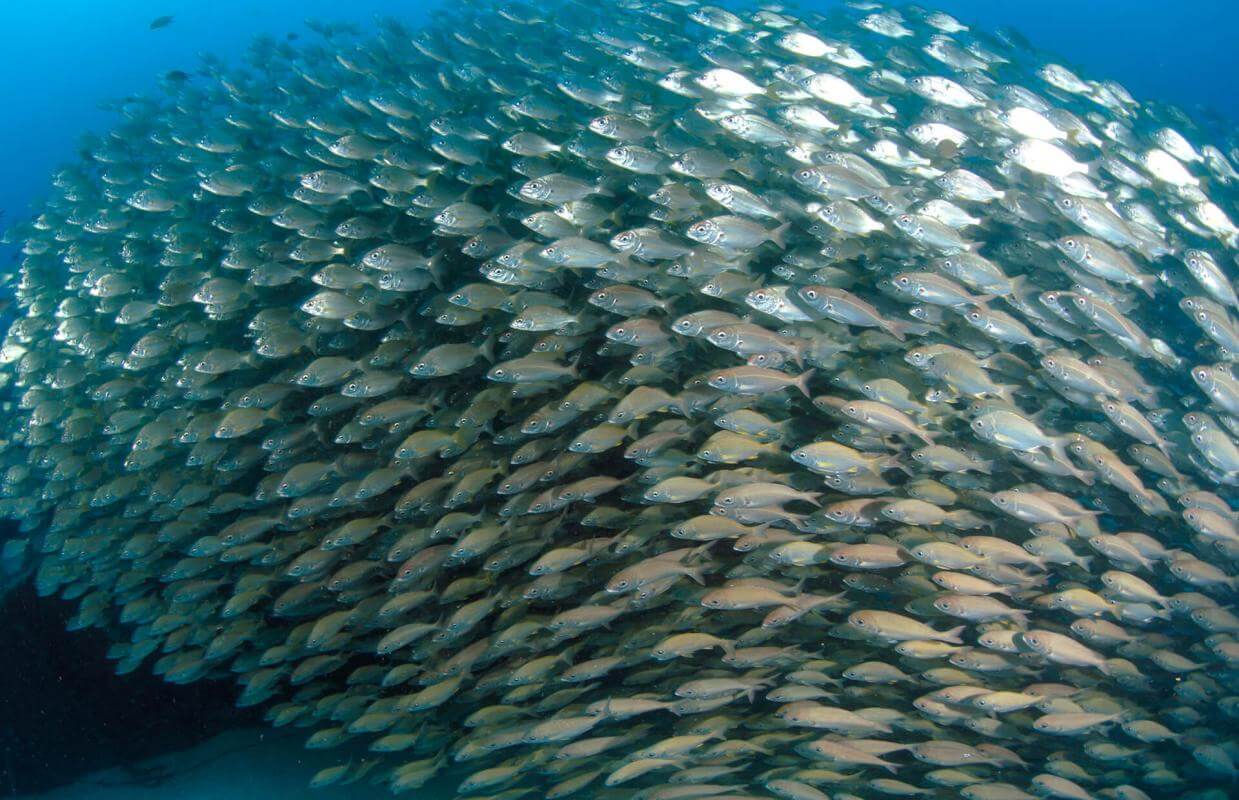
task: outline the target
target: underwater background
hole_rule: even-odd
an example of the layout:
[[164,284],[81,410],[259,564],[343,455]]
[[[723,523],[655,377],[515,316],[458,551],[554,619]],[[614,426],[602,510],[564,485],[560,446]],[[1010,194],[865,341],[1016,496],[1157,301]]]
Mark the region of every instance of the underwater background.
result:
[[[300,750],[298,735],[266,730],[260,709],[235,709],[236,686],[201,681],[174,687],[144,670],[118,677],[104,654],[109,643],[102,631],[65,631],[74,605],[51,598],[37,598],[28,585],[5,594],[0,607],[0,642],[5,654],[0,679],[0,796],[27,796],[75,782],[99,769],[112,771],[55,797],[173,797],[170,780],[184,772],[206,777],[194,784],[192,799],[208,798],[220,763],[266,773],[249,790],[269,800],[302,796],[305,781],[320,765]],[[232,62],[258,36],[294,41],[306,35],[303,19],[346,22],[368,31],[376,15],[397,17],[413,29],[430,18],[438,3],[391,0],[297,0],[182,2],[135,0],[12,0],[1,3],[0,102],[7,112],[0,128],[0,229],[26,217],[30,206],[47,193],[49,177],[59,164],[75,160],[81,134],[106,132],[116,121],[108,102],[156,91],[158,78],[172,70],[193,71],[201,52]],[[934,0],[929,4],[981,29],[1010,28],[1081,74],[1118,81],[1140,100],[1157,100],[1183,107],[1204,127],[1231,134],[1239,117],[1239,3],[1222,0],[1187,0],[1169,3],[1146,0]],[[383,795],[377,788],[359,786],[314,796],[365,797]],[[244,798],[244,776],[233,772],[223,796]],[[0,245],[0,269],[11,268],[17,257],[15,244]],[[788,10],[831,8],[842,3],[788,3]],[[305,757],[287,770],[268,768],[283,756],[282,764]],[[170,23],[152,30],[152,19],[171,14]],[[168,753],[199,747],[181,761]],[[233,758],[250,750],[262,754],[258,759]]]
[[[0,106],[9,110],[10,123],[0,127],[0,152],[6,154],[0,185],[0,208],[17,218],[33,199],[44,195],[52,168],[74,155],[74,144],[82,132],[106,130],[115,118],[99,104],[131,94],[154,91],[157,78],[172,69],[193,70],[198,53],[211,53],[226,59],[241,52],[255,36],[301,36],[307,17],[369,25],[376,14],[395,16],[416,27],[438,3],[403,0],[301,0],[186,2],[48,0],[0,3],[0,23],[8,34],[0,55]],[[1177,104],[1201,120],[1216,118],[1221,125],[1239,118],[1239,94],[1234,85],[1239,72],[1239,4],[1225,0],[1188,0],[1168,3],[1155,0],[944,0],[933,5],[983,29],[1014,28],[1047,53],[1060,55],[1068,65],[1119,81],[1139,98]],[[164,14],[175,16],[168,27],[150,31],[149,21]],[[792,4],[791,8],[831,8],[840,2]]]
[[[307,17],[369,25],[376,14],[395,16],[416,27],[438,3],[403,0],[301,0],[186,2],[48,0],[0,3],[0,21],[8,34],[0,55],[0,107],[10,109],[10,123],[0,128],[0,151],[6,154],[0,185],[0,209],[18,218],[32,200],[44,195],[52,168],[74,155],[74,144],[83,131],[105,131],[115,117],[98,106],[105,101],[154,90],[157,78],[171,69],[192,70],[198,53],[211,53],[227,59],[241,52],[255,36],[301,36]],[[1220,123],[1239,119],[1239,94],[1234,85],[1239,72],[1239,4],[1225,0],[1188,0],[1170,3],[1148,0],[947,0],[934,6],[987,30],[1011,26],[1045,52],[1062,56],[1066,64],[1119,81],[1139,98],[1175,103],[1204,121],[1216,115]],[[148,26],[152,18],[173,14],[172,25],[152,31]],[[791,4],[789,8],[831,8],[840,2]]]

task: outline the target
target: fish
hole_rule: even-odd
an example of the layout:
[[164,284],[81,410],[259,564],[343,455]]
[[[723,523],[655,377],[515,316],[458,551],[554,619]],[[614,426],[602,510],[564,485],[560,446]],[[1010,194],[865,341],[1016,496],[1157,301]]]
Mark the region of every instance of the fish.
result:
[[315,23],[315,44],[259,42],[245,60],[155,82],[150,96],[125,101],[113,134],[84,140],[82,158],[58,170],[36,216],[5,231],[19,251],[0,359],[7,414],[0,426],[0,514],[17,522],[0,545],[0,575],[69,604],[71,629],[101,628],[117,672],[230,683],[238,702],[336,758],[313,785],[373,781],[398,794],[446,784],[472,796],[715,798],[1228,796],[1235,778],[1239,482],[1234,151],[1229,132],[1097,75],[1069,70],[1010,30],[991,33],[939,11],[862,1],[824,11],[663,0],[463,3],[418,26],[382,18],[368,31]]
[[149,24],[149,29],[154,30],[161,29],[171,25],[175,18],[173,15],[162,15],[151,20]]

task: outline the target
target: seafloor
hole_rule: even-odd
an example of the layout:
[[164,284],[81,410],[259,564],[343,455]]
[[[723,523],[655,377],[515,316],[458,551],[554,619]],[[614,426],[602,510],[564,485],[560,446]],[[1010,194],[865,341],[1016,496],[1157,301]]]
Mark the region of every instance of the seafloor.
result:
[[[356,784],[307,789],[311,777],[321,769],[341,763],[339,754],[304,750],[304,731],[256,728],[230,731],[189,749],[172,753],[121,768],[114,768],[86,775],[74,783],[40,794],[23,794],[15,797],[43,800],[295,800],[374,800],[391,797],[383,785],[369,785],[365,779]],[[423,788],[415,795],[420,800],[435,800],[454,796],[452,787],[443,782]]]

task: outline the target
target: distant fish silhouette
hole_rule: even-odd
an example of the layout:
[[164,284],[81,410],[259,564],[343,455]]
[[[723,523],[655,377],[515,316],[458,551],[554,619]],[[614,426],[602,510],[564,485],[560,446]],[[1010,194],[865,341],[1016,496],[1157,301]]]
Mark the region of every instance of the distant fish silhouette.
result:
[[996,32],[997,36],[1003,41],[1015,48],[1027,51],[1032,49],[1032,44],[1024,35],[1014,28],[1007,26],[999,28]]
[[175,17],[171,15],[166,15],[155,18],[151,21],[149,27],[151,30],[155,30],[166,27],[172,23]]

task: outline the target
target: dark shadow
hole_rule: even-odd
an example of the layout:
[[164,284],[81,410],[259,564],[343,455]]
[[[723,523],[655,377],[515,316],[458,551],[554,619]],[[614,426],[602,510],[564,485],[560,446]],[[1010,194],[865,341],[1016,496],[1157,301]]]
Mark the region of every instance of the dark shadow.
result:
[[0,647],[3,653],[3,667],[0,671],[0,797],[43,791],[99,769],[122,766],[194,745],[229,728],[257,723],[261,715],[256,710],[235,708],[236,685],[227,681],[202,681],[187,685],[172,685],[149,673],[150,661],[135,673],[118,676],[106,655],[110,640],[100,629],[66,632],[65,623],[76,612],[76,604],[37,596],[29,584],[10,593],[0,605]]

